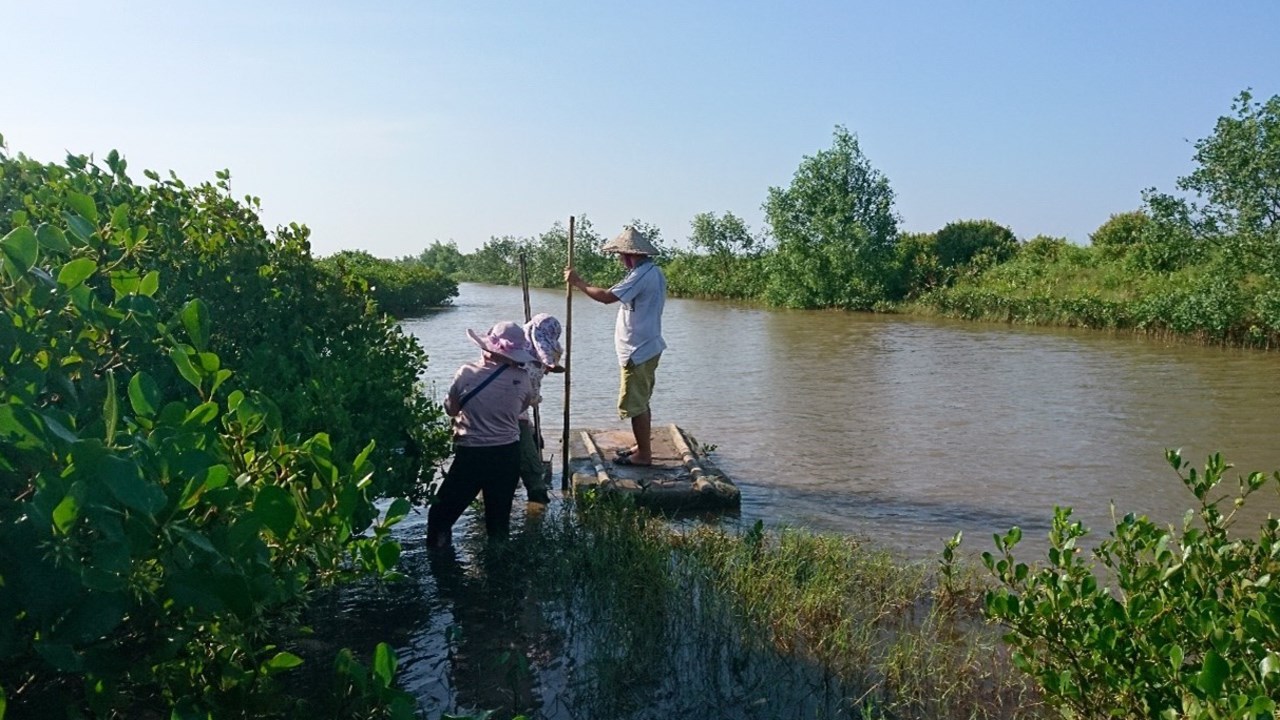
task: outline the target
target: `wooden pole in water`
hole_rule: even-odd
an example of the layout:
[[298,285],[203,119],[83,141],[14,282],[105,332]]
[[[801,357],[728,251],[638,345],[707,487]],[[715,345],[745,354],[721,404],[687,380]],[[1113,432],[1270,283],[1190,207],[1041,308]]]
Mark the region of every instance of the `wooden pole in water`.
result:
[[[526,255],[523,251],[519,255],[519,266],[523,296],[524,316],[526,324],[531,321],[531,307]],[[540,455],[544,446],[540,423],[540,407],[535,405],[533,409],[533,415],[535,439]]]
[[[570,489],[569,458],[570,452],[570,420],[572,323],[572,306],[573,286],[566,281],[566,300],[564,358],[564,416],[562,440],[562,473],[561,489],[564,493]],[[567,268],[574,268],[574,240],[575,218],[570,215],[569,222],[567,257]]]

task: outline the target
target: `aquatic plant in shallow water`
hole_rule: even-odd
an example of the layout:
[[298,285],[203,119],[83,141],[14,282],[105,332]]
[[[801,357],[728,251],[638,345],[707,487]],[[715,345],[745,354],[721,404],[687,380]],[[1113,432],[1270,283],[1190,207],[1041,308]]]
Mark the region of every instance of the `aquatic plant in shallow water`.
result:
[[[716,527],[679,525],[609,498],[580,500],[572,510],[548,518],[530,534],[519,535],[503,551],[513,563],[530,562],[530,589],[559,636],[563,685],[542,687],[542,701],[566,703],[568,716],[657,717],[677,713],[709,717],[889,717],[1038,717],[1042,710],[1028,683],[1018,678],[1000,651],[998,638],[978,615],[982,587],[973,571],[953,563],[944,589],[925,566],[903,563],[857,539],[758,526],[741,533]],[[529,669],[535,676],[545,671],[536,660]],[[523,554],[536,548],[536,560]]]

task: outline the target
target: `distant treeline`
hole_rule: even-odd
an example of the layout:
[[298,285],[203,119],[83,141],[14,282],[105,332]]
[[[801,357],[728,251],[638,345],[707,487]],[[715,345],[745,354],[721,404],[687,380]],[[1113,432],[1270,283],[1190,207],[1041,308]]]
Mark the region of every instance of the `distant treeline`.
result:
[[[957,220],[932,233],[901,233],[890,182],[862,154],[856,136],[837,126],[832,147],[803,158],[788,188],[770,188],[763,205],[767,227],[757,233],[733,213],[697,215],[683,248],[664,242],[660,229],[638,220],[633,222],[657,243],[673,295],[748,300],[775,306],[920,313],[993,321],[1105,328],[1187,336],[1209,342],[1265,347],[1280,346],[1280,95],[1260,104],[1243,91],[1208,136],[1194,143],[1196,170],[1175,182],[1177,194],[1145,189],[1141,208],[1112,216],[1091,235],[1088,247],[1046,235],[1020,240],[1010,229],[990,219]],[[460,280],[501,284],[518,284],[518,256],[525,255],[531,285],[548,287],[561,285],[568,234],[559,222],[535,238],[497,237],[465,256],[452,244],[434,243],[415,259]],[[575,265],[592,283],[605,284],[621,276],[621,265],[599,252],[604,238],[583,218],[575,234]]]

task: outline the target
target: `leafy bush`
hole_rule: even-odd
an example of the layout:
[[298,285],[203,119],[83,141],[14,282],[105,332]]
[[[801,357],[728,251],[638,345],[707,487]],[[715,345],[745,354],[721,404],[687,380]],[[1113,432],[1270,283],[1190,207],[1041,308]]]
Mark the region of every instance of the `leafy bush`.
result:
[[1183,199],[1149,190],[1144,195],[1147,213],[1151,220],[1142,228],[1139,241],[1127,255],[1128,262],[1136,268],[1161,272],[1172,272],[1198,263],[1204,260],[1212,246],[1213,238],[1206,235],[1203,228],[1194,217],[1192,207]]
[[1022,260],[1030,259],[1036,262],[1045,264],[1057,262],[1067,257],[1074,246],[1064,238],[1038,235],[1020,246],[1017,257]]
[[41,696],[69,712],[118,717],[172,706],[176,716],[289,714],[278,702],[262,703],[276,676],[300,661],[279,646],[311,590],[352,572],[389,572],[400,553],[386,532],[411,507],[406,499],[394,500],[380,522],[373,501],[384,494],[416,491],[420,472],[444,455],[447,429],[438,410],[415,391],[416,379],[426,360],[421,348],[339,279],[311,261],[306,227],[291,225],[269,235],[257,220],[257,198],[232,199],[228,172],[198,187],[146,173],[154,184],[140,187],[127,177],[125,160],[113,151],[103,167],[80,155],[59,166],[8,155],[0,144],[0,348],[0,547],[0,704],[24,708]]
[[[81,156],[68,156],[65,166],[42,164],[23,157],[0,156],[0,233],[23,224],[54,226],[101,216],[119,249],[108,265],[112,284],[127,287],[155,273],[160,281],[152,298],[161,317],[169,317],[195,297],[204,301],[211,319],[207,349],[236,371],[236,387],[264,391],[280,409],[286,435],[297,438],[326,432],[338,456],[352,457],[373,439],[376,492],[389,496],[420,492],[419,481],[447,451],[448,428],[441,410],[418,391],[415,384],[427,358],[418,343],[351,290],[350,281],[319,268],[310,255],[309,230],[294,223],[269,234],[258,219],[258,198],[247,197],[241,202],[232,197],[229,172],[219,172],[216,182],[190,186],[171,174],[167,180],[147,170],[150,186],[137,185],[126,175],[127,161],[112,150],[104,168]],[[155,376],[165,391],[174,391],[181,382],[172,372]]]
[[127,205],[98,206],[92,197],[76,190],[83,175],[45,168],[51,181],[6,218],[11,227],[0,242],[0,298],[5,310],[0,328],[0,483],[0,665],[0,684],[19,708],[34,694],[55,693],[58,707],[79,707],[99,717],[162,706],[185,712],[245,713],[276,676],[300,661],[277,646],[281,631],[311,589],[353,569],[390,571],[400,551],[386,531],[409,507],[402,499],[367,538],[356,539],[375,516],[368,446],[353,462],[336,457],[326,434],[290,441],[275,403],[258,390],[230,389],[237,379],[211,348],[213,322],[206,302],[196,297],[174,311],[162,305],[163,273],[144,264],[151,247],[141,241],[147,226],[132,223]]
[[913,298],[926,293],[944,284],[946,276],[938,257],[936,235],[932,233],[904,233],[899,236],[895,248],[896,281],[890,295],[895,298]]
[[1280,689],[1280,599],[1274,580],[1280,576],[1280,520],[1269,518],[1257,538],[1239,538],[1230,533],[1235,508],[1269,483],[1280,484],[1280,471],[1269,477],[1257,472],[1240,480],[1240,494],[1224,513],[1223,500],[1212,497],[1229,467],[1218,454],[1209,459],[1203,474],[1190,469],[1175,450],[1166,457],[1200,505],[1198,513],[1189,512],[1180,529],[1161,528],[1142,516],[1126,515],[1092,554],[1103,567],[1102,578],[1084,558],[1080,544],[1089,532],[1064,509],[1056,509],[1049,540],[1048,564],[1040,568],[1017,561],[1013,553],[1022,536],[1018,527],[996,538],[997,553],[983,553],[984,563],[1000,584],[985,596],[986,616],[1008,626],[1014,662],[1038,681],[1048,700],[1072,717],[1250,718],[1274,717]]
[[318,261],[319,266],[333,273],[336,278],[354,278],[357,282],[356,290],[370,295],[379,310],[397,318],[420,316],[429,309],[447,305],[458,293],[457,283],[438,270],[417,261],[399,262],[376,258],[365,251],[343,251]]
[[990,220],[968,220],[949,223],[936,233],[936,244],[939,261],[943,268],[952,269],[968,266],[979,272],[989,266],[1003,262],[1013,256],[1018,249],[1017,238],[1011,230]]
[[664,266],[670,292],[674,295],[681,296],[749,299],[758,297],[765,290],[762,257],[764,246],[740,218],[729,212],[718,218],[714,213],[699,213],[692,222],[689,244],[693,251],[677,251],[670,253]]
[[1102,250],[1105,256],[1113,258],[1125,255],[1129,250],[1142,242],[1146,230],[1151,223],[1151,218],[1144,212],[1140,210],[1124,213],[1114,214],[1089,237],[1092,245]]
[[435,269],[447,277],[454,278],[463,266],[463,258],[454,241],[443,243],[435,241],[416,257],[402,258],[402,262],[416,262]]

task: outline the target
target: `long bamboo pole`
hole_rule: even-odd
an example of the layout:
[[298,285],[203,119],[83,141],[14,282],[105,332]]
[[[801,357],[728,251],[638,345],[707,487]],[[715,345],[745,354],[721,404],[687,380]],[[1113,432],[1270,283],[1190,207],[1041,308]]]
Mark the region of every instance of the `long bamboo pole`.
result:
[[[565,376],[564,385],[564,416],[562,440],[562,473],[561,490],[566,493],[570,488],[569,460],[570,452],[570,416],[572,337],[572,308],[573,286],[566,281],[566,299],[564,361]],[[567,254],[567,267],[574,268],[574,240],[575,218],[570,215]]]

